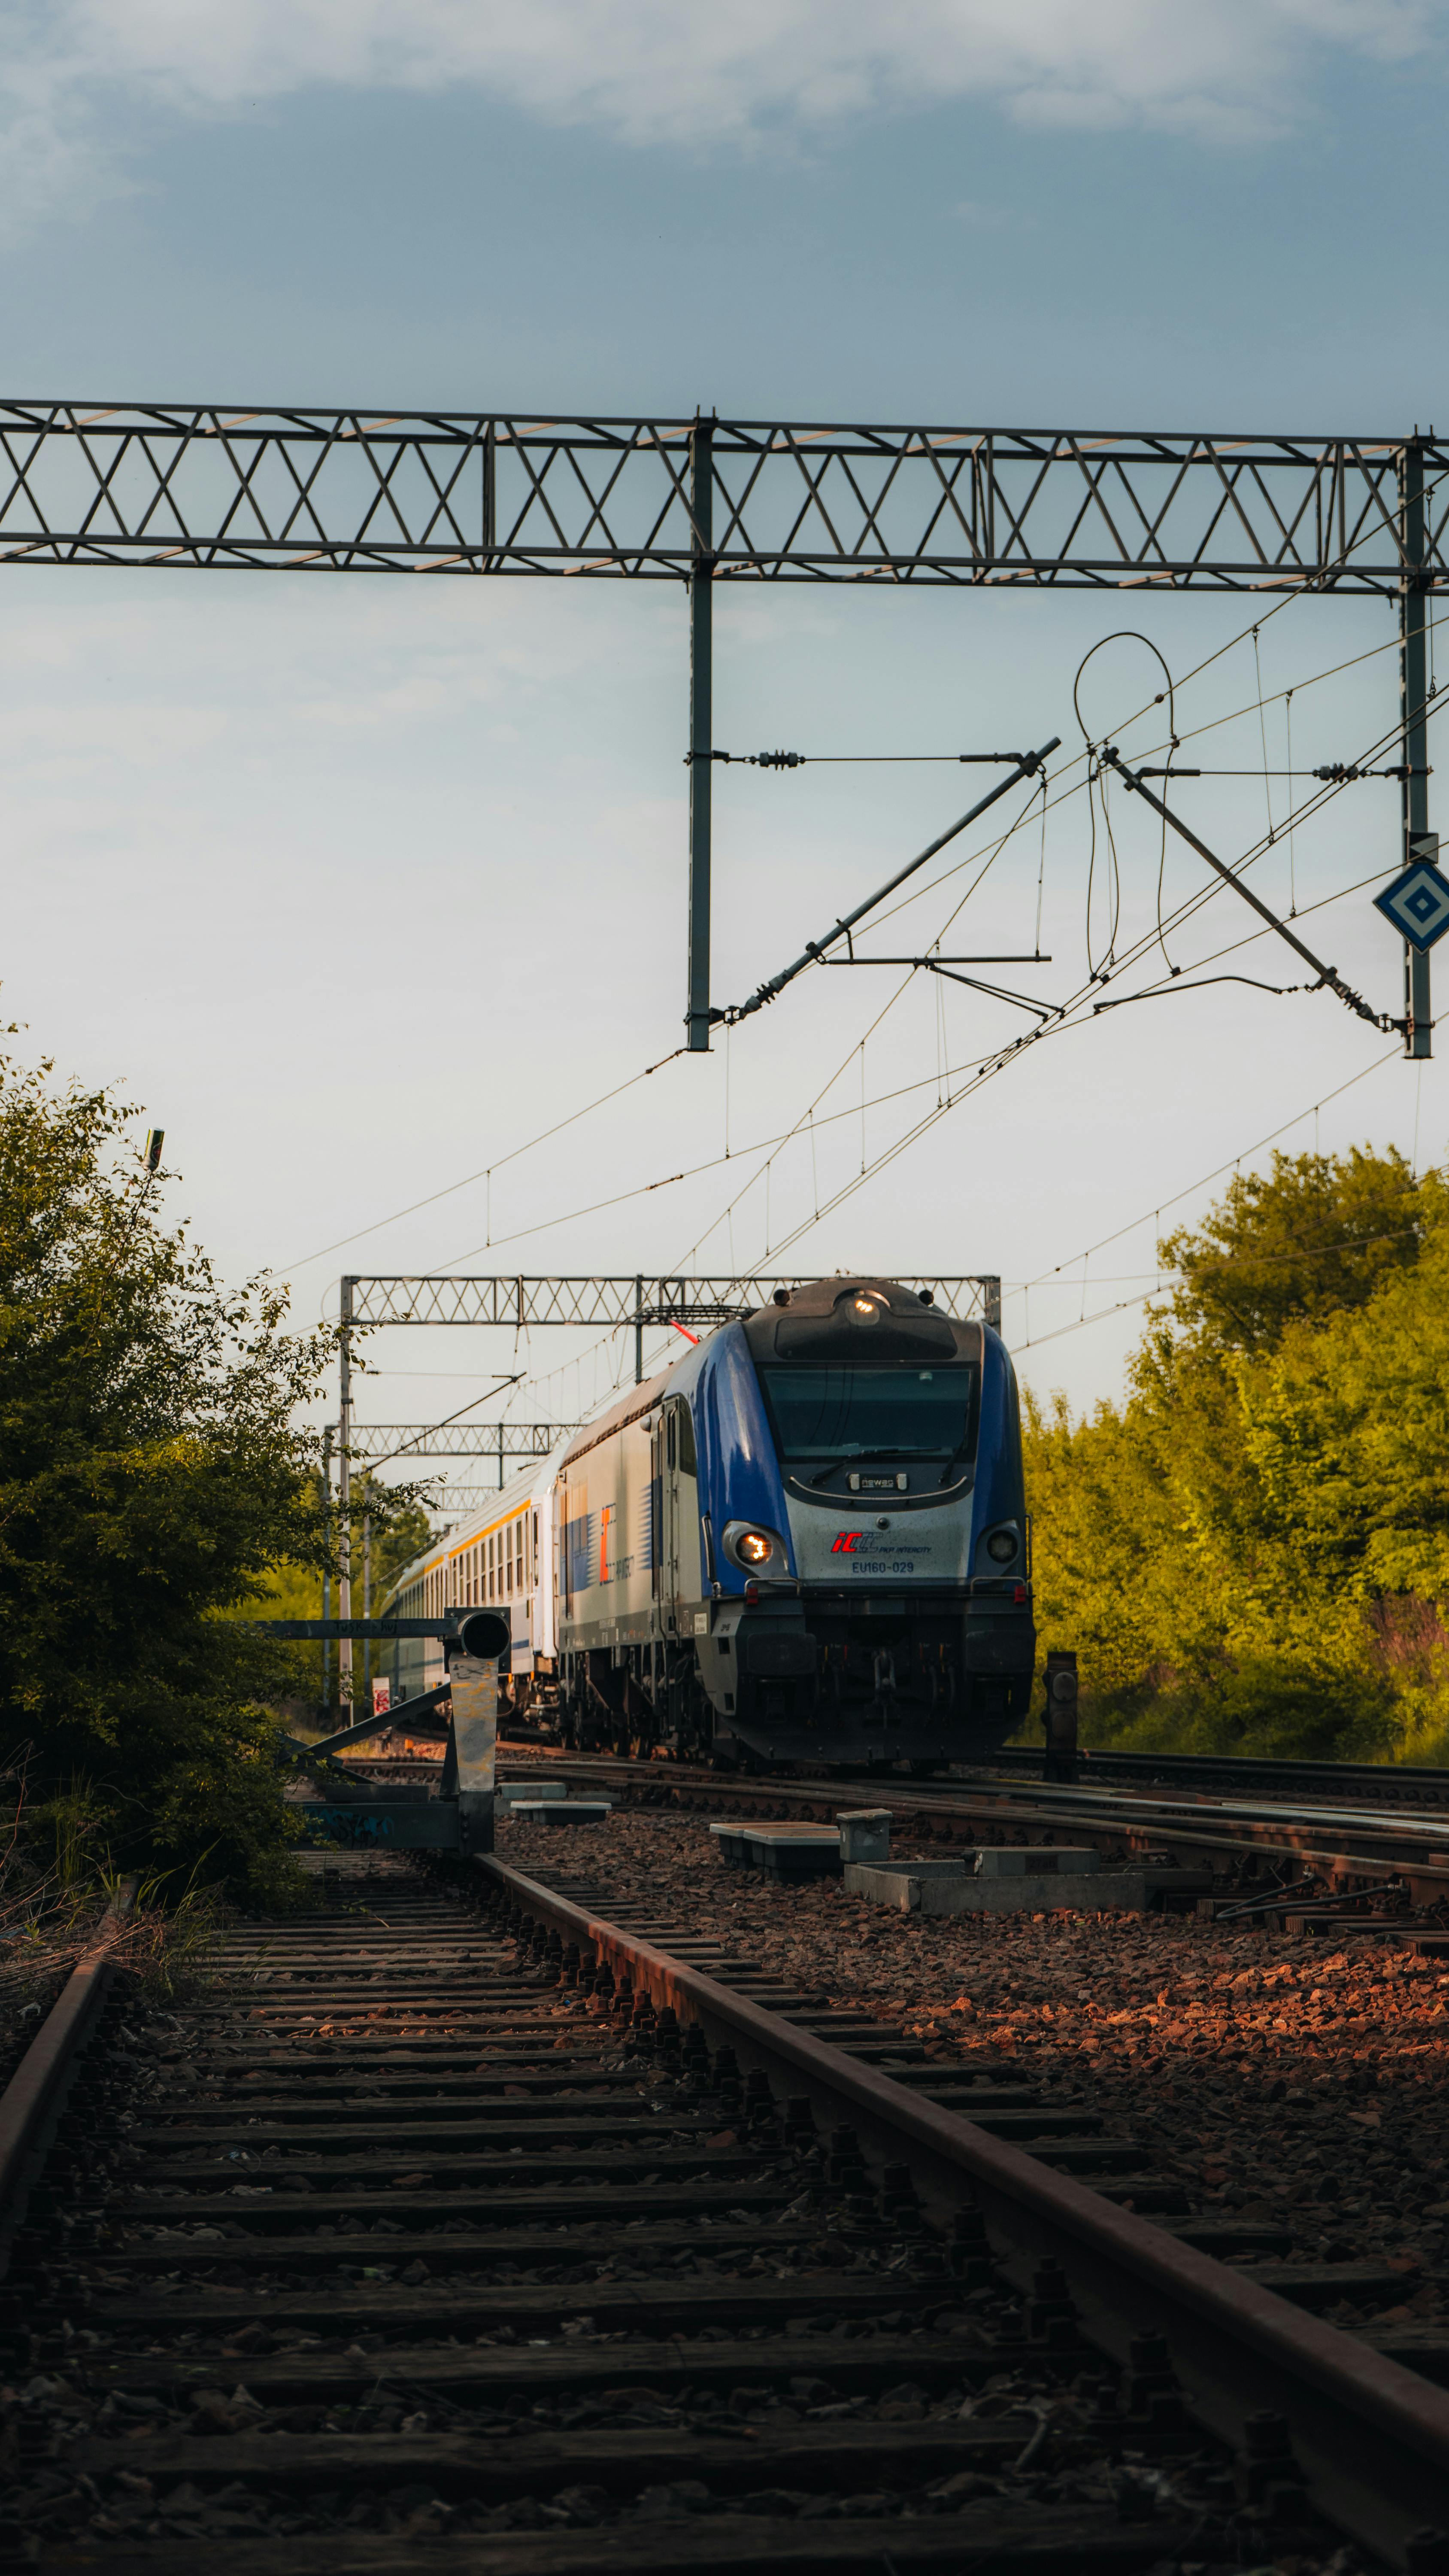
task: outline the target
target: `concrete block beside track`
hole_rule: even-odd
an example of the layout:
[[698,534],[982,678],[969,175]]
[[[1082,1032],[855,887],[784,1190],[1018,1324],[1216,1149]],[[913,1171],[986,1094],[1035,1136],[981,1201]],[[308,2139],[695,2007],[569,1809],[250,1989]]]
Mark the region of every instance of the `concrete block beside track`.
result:
[[1168,1892],[1192,1894],[1209,1882],[1207,1873],[1160,1865],[1036,1873],[993,1871],[977,1874],[968,1865],[968,1858],[959,1860],[902,1858],[885,1869],[848,1863],[843,1872],[846,1891],[897,1910],[943,1915],[981,1912],[1149,1910]]

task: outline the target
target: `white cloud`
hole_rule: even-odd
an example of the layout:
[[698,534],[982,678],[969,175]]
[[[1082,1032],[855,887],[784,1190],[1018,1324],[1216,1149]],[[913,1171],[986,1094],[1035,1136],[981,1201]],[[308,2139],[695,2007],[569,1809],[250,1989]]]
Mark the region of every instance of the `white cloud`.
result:
[[95,163],[129,104],[222,116],[319,85],[424,91],[474,87],[555,123],[594,125],[632,144],[745,144],[780,126],[821,130],[869,113],[971,97],[987,98],[1023,124],[1101,128],[1130,126],[1252,141],[1293,122],[1316,71],[1332,52],[1404,60],[1438,43],[1447,0],[1049,0],[832,0],[507,0],[11,0],[3,69],[5,195],[17,209],[115,181]]

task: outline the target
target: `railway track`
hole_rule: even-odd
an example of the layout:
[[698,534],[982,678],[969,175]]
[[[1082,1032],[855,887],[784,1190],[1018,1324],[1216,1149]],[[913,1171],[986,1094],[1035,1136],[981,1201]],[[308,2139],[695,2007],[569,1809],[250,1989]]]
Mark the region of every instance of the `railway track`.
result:
[[728,1815],[829,1820],[854,1799],[889,1804],[901,1835],[914,1842],[967,1843],[1051,1840],[1091,1843],[1109,1857],[1157,1855],[1211,1871],[1222,1893],[1303,1881],[1344,1890],[1396,1880],[1411,1906],[1449,1908],[1449,1819],[1436,1813],[1358,1808],[1348,1801],[1287,1803],[1268,1796],[1213,1797],[1083,1785],[1057,1785],[989,1773],[926,1783],[877,1774],[867,1780],[724,1776],[700,1766],[554,1753],[514,1744],[500,1747],[502,1769],[513,1779],[565,1782],[625,1799]]
[[1346,2537],[1381,2563],[1444,2576],[1449,2396],[1369,2339],[1342,2334],[1311,2312],[1331,2283],[1271,2262],[1259,2228],[1189,2218],[1136,2142],[1045,2098],[1011,2062],[946,2073],[892,2030],[780,1986],[641,1894],[626,1903],[556,1869],[438,1872],[347,1857],[328,1869],[317,1913],[230,1930],[199,2001],[165,2014],[118,1990],[91,2038],[71,2005],[67,2098],[34,2117],[28,2194],[0,2297],[9,2354],[7,2537],[41,2569],[195,2569],[200,2548],[226,2576],[479,2566],[510,2576],[582,2576],[596,2568],[1054,2571],[1331,2563]]
[[[1430,1815],[1449,1811],[1449,1768],[1278,1760],[1258,1758],[1133,1754],[1088,1748],[1077,1756],[1080,1786],[1255,1800],[1290,1806],[1406,1809]],[[1041,1780],[1042,1756],[1039,1751],[1006,1748],[968,1777],[979,1780],[994,1777],[1004,1784],[1035,1786]],[[426,1780],[437,1775],[439,1764],[424,1757],[399,1755],[356,1765],[374,1775]],[[570,1755],[536,1737],[517,1740],[503,1748],[520,1758],[606,1760],[618,1758],[596,1754]],[[853,1777],[874,1788],[914,1792],[921,1785],[891,1771],[836,1775],[836,1786]],[[937,1779],[937,1788],[950,1788],[950,1778]],[[719,1784],[720,1773],[705,1774]]]
[[[1276,1760],[1264,1758],[1134,1754],[1092,1749],[1078,1755],[1082,1779],[1103,1785],[1156,1786],[1231,1795],[1272,1796],[1292,1804],[1351,1801],[1358,1805],[1449,1809],[1449,1768]],[[994,1757],[992,1768],[1010,1775],[1040,1776],[1041,1754],[1010,1748]]]

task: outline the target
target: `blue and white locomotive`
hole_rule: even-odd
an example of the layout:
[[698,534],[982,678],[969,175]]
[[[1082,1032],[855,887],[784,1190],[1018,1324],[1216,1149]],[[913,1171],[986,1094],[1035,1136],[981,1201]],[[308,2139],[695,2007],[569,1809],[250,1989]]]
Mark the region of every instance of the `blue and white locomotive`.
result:
[[[393,1607],[515,1597],[514,1702],[552,1711],[567,1742],[709,1755],[726,1764],[937,1764],[992,1753],[1027,1711],[1035,1648],[1016,1380],[1007,1350],[990,1325],[949,1320],[920,1295],[886,1279],[838,1276],[810,1284],[717,1331],[574,1436],[563,1450],[500,1495],[488,1529],[458,1529],[407,1570]],[[495,1520],[525,1532],[509,1557]]]

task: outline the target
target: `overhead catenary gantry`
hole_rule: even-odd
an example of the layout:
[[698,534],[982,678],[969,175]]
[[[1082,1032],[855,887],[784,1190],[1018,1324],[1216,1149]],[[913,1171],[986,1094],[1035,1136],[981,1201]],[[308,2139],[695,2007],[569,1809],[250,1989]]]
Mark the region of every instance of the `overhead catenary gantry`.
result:
[[[1404,864],[1427,839],[1427,601],[1448,581],[1449,444],[1434,437],[1070,431],[655,416],[651,418],[96,402],[0,401],[0,565],[666,580],[686,585],[690,603],[690,866],[686,1028],[689,1052],[708,1051],[710,1028],[711,785],[713,769],[712,606],[718,584],[755,581],[983,589],[999,587],[1380,597],[1397,607],[1400,641]],[[1431,1042],[1428,960],[1405,943],[1405,1052],[1427,1057]],[[634,1323],[638,1365],[647,1306],[636,1280],[633,1310],[597,1320]],[[349,1405],[344,1357],[341,1472],[347,1502]],[[342,1510],[342,1589],[349,1596],[347,1509]],[[375,1283],[343,1281],[343,1352],[352,1291]]]
[[[1449,443],[1427,437],[1074,431],[676,417],[627,418],[94,402],[0,402],[0,563],[674,580],[689,587],[691,668],[688,1049],[709,1049],[713,598],[717,583],[754,580],[977,588],[1003,586],[1383,597],[1398,608],[1401,644],[1404,863],[1427,833],[1426,599],[1448,581]],[[1406,1052],[1430,1053],[1428,959],[1406,948]]]

